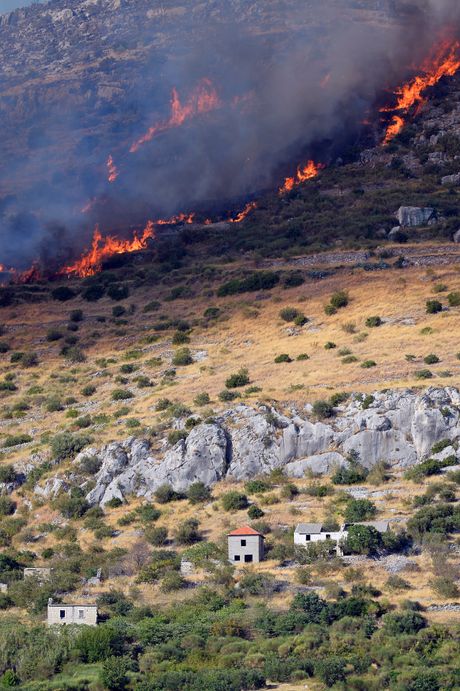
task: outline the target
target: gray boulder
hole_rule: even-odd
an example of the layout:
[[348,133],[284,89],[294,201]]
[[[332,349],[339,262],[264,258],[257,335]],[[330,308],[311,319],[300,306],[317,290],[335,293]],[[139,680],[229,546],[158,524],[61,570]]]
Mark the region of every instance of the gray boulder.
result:
[[398,219],[400,226],[405,227],[415,227],[431,225],[436,222],[436,213],[434,209],[429,207],[422,208],[420,207],[400,207],[396,215]]
[[303,478],[308,471],[320,475],[328,474],[340,467],[347,466],[348,464],[342,455],[336,452],[330,452],[325,454],[315,455],[308,458],[295,461],[289,463],[284,467],[284,471],[287,476],[293,478]]
[[457,173],[457,174],[445,176],[441,178],[441,184],[444,186],[456,186],[460,185],[460,173]]

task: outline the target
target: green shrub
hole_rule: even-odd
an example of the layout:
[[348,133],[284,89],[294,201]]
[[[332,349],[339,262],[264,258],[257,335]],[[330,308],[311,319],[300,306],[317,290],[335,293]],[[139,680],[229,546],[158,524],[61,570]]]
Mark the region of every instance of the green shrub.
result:
[[251,505],[248,510],[248,517],[252,520],[256,520],[263,517],[265,515],[264,511],[257,506],[255,505]]
[[366,327],[370,328],[374,328],[378,327],[382,325],[382,319],[378,316],[372,316],[368,318],[367,318],[365,323]]
[[239,397],[240,395],[236,392],[235,391],[223,390],[218,395],[219,400],[222,402],[229,402],[233,401]]
[[237,511],[249,508],[248,507],[248,500],[246,495],[242,493],[235,490],[232,490],[222,495],[221,500],[222,506],[225,511]]
[[426,303],[426,310],[427,314],[435,314],[441,312],[443,308],[441,303],[439,301],[435,300],[428,300]]
[[338,310],[345,307],[349,304],[349,294],[345,291],[337,291],[331,296],[330,303],[332,307]]
[[51,291],[51,295],[53,299],[59,301],[64,302],[72,299],[77,296],[75,291],[66,286],[61,286]]
[[23,433],[21,434],[11,435],[7,435],[5,439],[3,440],[2,445],[3,448],[7,448],[31,442],[34,439],[30,435]]
[[82,298],[89,302],[95,302],[99,300],[104,296],[105,292],[105,287],[101,284],[96,284],[88,286],[82,293]]
[[377,363],[373,360],[366,360],[361,363],[361,368],[367,369],[372,368],[377,366]]
[[142,312],[146,313],[156,311],[161,307],[161,303],[157,301],[151,301],[145,305]]
[[227,379],[225,383],[227,389],[231,389],[238,388],[248,385],[250,381],[248,370],[243,368],[236,373],[231,375]]
[[432,353],[428,355],[424,358],[424,360],[425,364],[430,365],[436,364],[440,362],[440,359],[436,354]]
[[163,504],[169,503],[178,499],[178,495],[172,488],[169,484],[165,483],[156,489],[154,493],[155,498],[158,503]]
[[211,401],[209,394],[205,392],[204,392],[197,394],[197,395],[194,400],[195,405],[202,407],[201,406],[209,405]]
[[113,497],[108,501],[106,502],[105,506],[109,508],[118,508],[122,506],[123,506],[123,501],[121,498],[117,497]]
[[220,316],[221,312],[220,308],[214,307],[209,307],[205,310],[203,315],[205,319],[216,319]]
[[0,495],[0,516],[8,516],[14,514],[16,510],[16,503],[9,497],[5,495]]
[[329,350],[336,349],[337,347],[337,345],[333,342],[329,341],[324,345],[324,349]]
[[172,364],[175,366],[185,366],[189,365],[193,363],[193,358],[190,349],[186,347],[177,350],[174,354],[172,360]]
[[161,547],[165,545],[167,541],[168,535],[168,530],[164,527],[158,527],[154,528],[150,528],[145,532],[145,536],[149,543],[156,547]]
[[129,681],[128,672],[130,669],[130,662],[129,657],[113,656],[104,660],[100,674],[100,683],[109,691],[123,691],[127,688]]
[[276,364],[286,363],[290,363],[292,362],[292,358],[287,354],[281,354],[277,356],[276,356],[274,360]]
[[438,577],[431,581],[430,585],[437,595],[443,598],[448,599],[454,599],[459,597],[460,591],[457,585],[453,579],[448,577]]
[[324,311],[327,316],[332,316],[337,313],[337,309],[332,305],[330,304],[326,304],[324,307]]
[[369,499],[351,499],[347,504],[344,516],[345,521],[351,523],[368,520],[374,517],[377,511],[376,507]]
[[39,365],[39,361],[38,356],[37,354],[33,352],[28,352],[30,353],[24,353],[21,358],[20,362],[22,367],[25,368],[30,368],[35,367]]
[[172,344],[175,345],[181,345],[186,344],[190,342],[190,336],[186,333],[181,331],[177,331],[174,335],[172,340]]
[[200,481],[192,483],[188,489],[187,493],[187,497],[191,504],[198,504],[210,501],[212,497],[211,491],[205,484]]
[[447,297],[449,304],[449,306],[453,307],[457,307],[460,306],[460,292],[451,292]]
[[112,300],[117,301],[123,300],[129,297],[129,289],[127,285],[117,284],[111,284],[107,290],[107,294]]
[[179,441],[184,440],[187,438],[187,432],[184,430],[173,430],[168,433],[168,443],[173,446],[179,442]]
[[174,533],[176,542],[182,545],[191,545],[201,540],[201,536],[198,529],[199,529],[200,522],[196,519],[192,518],[186,520],[179,524],[177,528]]
[[84,387],[81,392],[83,396],[88,397],[90,397],[95,394],[97,390],[95,386],[90,384]]
[[279,282],[279,274],[272,272],[265,272],[255,272],[242,279],[234,279],[223,284],[218,288],[217,295],[220,297],[224,297],[246,292],[252,292],[260,290],[269,290],[276,286]]
[[112,316],[116,319],[120,318],[121,317],[126,314],[126,308],[120,305],[117,305],[112,308]]
[[49,342],[54,342],[60,340],[63,336],[62,332],[57,329],[50,329],[47,331],[46,340]]
[[423,380],[429,379],[433,378],[433,374],[430,370],[424,369],[420,370],[418,370],[414,372],[414,376],[416,379]]
[[381,545],[381,535],[376,529],[370,526],[356,525],[351,525],[348,529],[348,534],[344,546],[345,553],[358,554],[371,554],[376,552]]
[[17,476],[16,471],[12,465],[0,465],[0,483],[6,483],[4,484],[15,483]]
[[305,353],[300,353],[296,358],[297,361],[305,361],[310,359],[310,357],[309,355]]
[[270,490],[271,486],[267,481],[261,480],[256,479],[254,480],[250,480],[246,482],[244,487],[246,492],[249,494],[255,494],[264,493]]
[[322,400],[317,400],[313,405],[313,411],[314,415],[320,419],[329,418],[334,417],[334,407],[328,401]]
[[127,400],[130,399],[134,397],[134,395],[130,390],[126,389],[116,389],[112,391],[111,397],[113,401]]
[[282,320],[288,322],[293,322],[294,320],[300,313],[298,309],[293,307],[285,307],[280,311],[279,315]]
[[81,450],[91,442],[91,438],[87,436],[69,433],[70,432],[63,432],[65,433],[58,434],[53,437],[50,444],[53,457],[59,459],[71,458],[78,454]]
[[185,587],[186,583],[181,574],[175,571],[172,571],[164,575],[159,589],[163,592],[168,593],[177,591]]

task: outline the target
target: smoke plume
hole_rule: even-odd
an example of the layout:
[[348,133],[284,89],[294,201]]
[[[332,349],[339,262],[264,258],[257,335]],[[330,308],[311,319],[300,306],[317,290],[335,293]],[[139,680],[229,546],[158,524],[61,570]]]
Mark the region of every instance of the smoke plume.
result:
[[[200,4],[187,0],[185,13],[168,3],[137,0],[119,5],[111,0],[100,0],[97,18],[89,16],[74,1],[56,0],[50,5],[33,7],[24,21],[34,33],[30,50],[42,51],[42,62],[34,67],[34,74],[12,79],[6,65],[0,77],[0,115],[5,122],[0,138],[0,264],[24,268],[37,258],[46,263],[67,261],[87,245],[96,222],[103,232],[125,234],[150,218],[168,217],[179,212],[225,213],[259,191],[276,186],[311,156],[330,164],[348,140],[357,133],[382,92],[398,83],[439,39],[440,32],[458,11],[456,0],[320,0],[220,1]],[[24,23],[0,24],[0,43],[5,47],[17,45]],[[218,97],[211,105],[198,91],[205,78]],[[46,79],[57,59],[66,66],[59,79]],[[2,57],[12,64],[17,57],[13,48]],[[85,31],[86,48],[80,48],[82,26]],[[146,134],[154,128],[155,133],[149,140]],[[179,104],[171,104],[172,92]],[[144,140],[136,149],[132,143]]]

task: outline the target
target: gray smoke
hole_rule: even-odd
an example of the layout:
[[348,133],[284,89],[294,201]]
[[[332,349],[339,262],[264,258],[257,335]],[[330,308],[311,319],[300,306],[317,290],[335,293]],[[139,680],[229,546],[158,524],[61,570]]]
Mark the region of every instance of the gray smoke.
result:
[[[168,15],[170,3],[134,0],[117,8],[113,0],[100,0],[97,22],[86,18],[83,26],[95,44],[88,49],[87,64],[99,60],[100,69],[94,76],[89,66],[79,85],[65,97],[51,87],[27,95],[33,109],[32,115],[20,104],[15,112],[0,99],[0,117],[4,106],[5,125],[0,134],[0,149],[14,154],[0,163],[0,263],[24,267],[39,257],[44,263],[65,261],[86,246],[96,221],[104,232],[126,233],[149,218],[169,216],[184,211],[225,214],[256,192],[274,187],[312,155],[330,164],[351,136],[359,133],[360,125],[381,93],[407,76],[407,66],[422,58],[438,37],[438,31],[454,9],[452,0],[362,0],[269,0],[263,3],[245,0],[211,0],[205,5],[188,0],[184,16]],[[183,103],[202,77],[213,80],[222,106],[156,137],[132,154],[129,146],[154,123],[168,118],[171,88],[177,88]],[[40,24],[52,17],[50,47],[44,39],[41,48],[51,61],[63,50],[56,34],[65,32],[50,13],[72,8],[73,15],[66,19],[66,40],[76,43],[66,50],[79,49],[81,12],[78,0],[56,0],[49,6],[33,8],[30,21]],[[122,47],[151,46],[128,65],[110,57],[118,43]],[[105,163],[110,152],[121,173],[114,184],[107,183]],[[3,45],[16,43],[18,27],[0,25],[0,40]],[[25,144],[27,151],[11,149],[12,132]],[[149,26],[144,11],[156,12],[159,18]],[[136,7],[144,10],[134,22]],[[61,157],[55,152],[60,145],[65,153]],[[45,63],[38,72],[43,75],[48,71]],[[91,199],[90,211],[81,212]]]

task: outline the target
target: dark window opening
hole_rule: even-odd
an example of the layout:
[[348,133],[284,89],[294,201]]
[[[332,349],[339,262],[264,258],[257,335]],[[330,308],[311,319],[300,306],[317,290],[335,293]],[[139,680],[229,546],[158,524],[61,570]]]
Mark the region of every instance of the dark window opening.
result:
[[326,534],[326,539],[331,539],[331,535],[330,534]]
[[66,615],[66,611],[64,610],[60,610],[60,619],[64,619]]
[[240,561],[240,555],[234,555],[234,561]]
[[241,542],[241,546],[246,546],[246,539],[242,539]]
[[311,537],[310,535],[306,535],[305,538],[306,541],[311,541]]
[[252,562],[253,560],[253,555],[245,555],[244,557],[244,561],[248,563],[248,562]]

